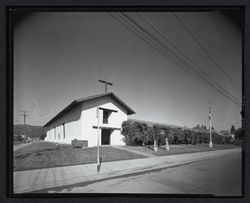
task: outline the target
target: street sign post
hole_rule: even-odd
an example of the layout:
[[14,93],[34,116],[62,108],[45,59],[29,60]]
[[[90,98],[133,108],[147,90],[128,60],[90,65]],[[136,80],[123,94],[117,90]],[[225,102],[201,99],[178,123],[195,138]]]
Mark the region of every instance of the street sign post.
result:
[[99,173],[100,169],[100,160],[99,145],[99,138],[100,124],[100,118],[99,107],[97,107],[97,170]]

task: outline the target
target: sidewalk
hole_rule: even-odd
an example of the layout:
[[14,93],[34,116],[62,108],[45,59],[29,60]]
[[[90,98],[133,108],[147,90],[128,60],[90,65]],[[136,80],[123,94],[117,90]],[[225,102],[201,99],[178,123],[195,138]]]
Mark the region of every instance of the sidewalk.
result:
[[13,151],[15,151],[22,148],[34,143],[35,142],[32,142],[28,143],[23,143],[18,145],[14,145],[13,147]]
[[229,149],[225,150],[219,150],[215,151],[201,152],[185,154],[181,154],[165,156],[119,161],[107,162],[102,163],[100,172],[98,173],[96,164],[89,164],[70,166],[41,169],[21,171],[16,171],[13,176],[14,182],[14,193],[26,193],[39,190],[62,186],[70,185],[83,182],[94,181],[128,174],[132,174],[138,172],[149,171],[155,169],[177,166],[182,164],[209,159],[214,157],[223,156],[230,154],[241,153],[241,149]]

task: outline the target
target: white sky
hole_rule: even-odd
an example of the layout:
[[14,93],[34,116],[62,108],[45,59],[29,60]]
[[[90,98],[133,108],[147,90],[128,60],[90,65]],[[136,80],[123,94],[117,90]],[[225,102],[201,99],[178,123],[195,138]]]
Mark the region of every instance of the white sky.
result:
[[[232,124],[239,128],[241,124],[241,109],[203,81],[198,80],[176,65],[171,60],[149,45],[129,29],[114,18],[109,13],[63,12],[41,12],[31,14],[17,24],[14,31],[14,124],[24,123],[19,113],[20,110],[28,110],[30,115],[27,119],[27,124],[38,125],[43,125],[75,99],[102,93],[104,89],[103,85],[98,83],[98,79],[107,79],[115,85],[108,90],[113,92],[132,108],[137,113],[132,118],[182,126],[193,127],[198,124],[208,126],[208,110],[209,102],[212,101],[213,124],[216,129],[229,129]],[[184,13],[176,13],[185,24],[206,48],[209,53],[230,77],[241,87],[241,34],[234,24],[218,12],[201,12],[193,13],[188,12]],[[241,92],[220,72],[209,58],[184,29],[172,13],[152,13],[142,13],[148,19],[196,64],[214,80],[241,101]],[[165,44],[167,42],[135,13],[128,13],[130,17]]]

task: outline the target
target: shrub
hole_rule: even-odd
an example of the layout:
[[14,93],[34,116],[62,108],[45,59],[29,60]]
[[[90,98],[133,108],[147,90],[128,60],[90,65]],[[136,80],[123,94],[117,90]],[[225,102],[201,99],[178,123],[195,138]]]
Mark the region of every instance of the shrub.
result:
[[240,139],[235,139],[234,144],[237,145],[242,145],[242,140]]
[[184,143],[187,144],[191,144],[192,142],[192,131],[190,130],[184,130]]
[[40,140],[44,140],[46,136],[47,135],[43,134],[40,136]]
[[[164,145],[167,137],[170,144],[190,144],[205,143],[209,143],[210,139],[208,132],[200,132],[202,131],[195,132],[194,130],[188,129],[183,130],[179,128],[170,128],[162,127],[158,125],[154,125],[153,127],[148,127],[146,123],[139,122],[125,121],[122,125],[122,133],[124,136],[125,143],[129,145],[148,145],[148,144],[152,145],[156,139],[158,145]],[[233,143],[233,140],[229,137],[224,137],[220,135],[213,131],[212,136],[213,143],[218,144],[226,144]],[[242,130],[238,129],[236,132],[235,138],[239,140],[243,140]],[[164,133],[160,132],[164,129]]]
[[148,143],[152,138],[152,131],[150,131],[147,125],[147,124],[139,122],[134,122],[134,123],[130,121],[124,121],[122,125],[122,135],[124,135],[124,139],[126,144],[131,145],[141,145],[148,144]]
[[243,140],[243,135],[242,128],[238,128],[236,131],[235,135],[235,139]]
[[16,135],[18,136],[14,136],[13,140],[16,141],[23,141],[23,139],[21,135]]
[[156,139],[158,145],[162,145],[166,144],[166,138],[169,138],[169,128],[162,128],[157,125],[155,125],[153,126],[154,130],[154,138],[152,139]]

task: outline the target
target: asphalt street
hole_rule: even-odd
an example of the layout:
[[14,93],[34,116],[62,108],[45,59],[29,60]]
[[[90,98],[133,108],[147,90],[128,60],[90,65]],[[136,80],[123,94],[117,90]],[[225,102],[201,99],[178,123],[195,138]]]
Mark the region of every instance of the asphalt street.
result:
[[[204,160],[196,162],[164,169],[152,171],[120,178],[115,178],[92,183],[91,184],[79,185],[77,187],[65,188],[60,191],[55,192],[70,193],[144,193],[179,194],[211,194],[217,196],[241,196],[241,153],[236,154],[231,154],[219,157]],[[54,192],[52,189],[47,192]]]

